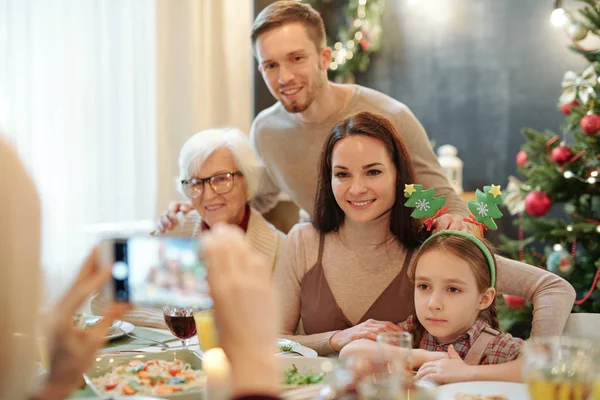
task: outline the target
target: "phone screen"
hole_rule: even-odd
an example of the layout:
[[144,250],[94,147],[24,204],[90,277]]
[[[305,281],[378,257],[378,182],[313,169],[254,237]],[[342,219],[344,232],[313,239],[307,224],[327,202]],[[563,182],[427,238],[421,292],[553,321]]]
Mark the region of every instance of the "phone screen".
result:
[[113,280],[111,290],[115,301],[128,302],[135,304],[154,306],[170,305],[180,307],[193,307],[201,309],[207,309],[212,307],[212,301],[206,280],[206,269],[203,261],[199,255],[201,242],[197,239],[187,238],[139,236],[126,239],[116,239],[105,242],[103,247],[112,253],[110,260]]

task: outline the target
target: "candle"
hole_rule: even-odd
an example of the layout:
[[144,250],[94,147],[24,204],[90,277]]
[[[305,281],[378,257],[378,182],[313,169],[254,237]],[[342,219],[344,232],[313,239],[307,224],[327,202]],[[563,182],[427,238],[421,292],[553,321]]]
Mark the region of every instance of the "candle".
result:
[[227,358],[224,352],[221,348],[214,348],[205,352],[203,356],[203,370],[206,376],[205,395],[205,400],[223,400],[230,399],[232,394],[232,388],[230,376],[230,366]]

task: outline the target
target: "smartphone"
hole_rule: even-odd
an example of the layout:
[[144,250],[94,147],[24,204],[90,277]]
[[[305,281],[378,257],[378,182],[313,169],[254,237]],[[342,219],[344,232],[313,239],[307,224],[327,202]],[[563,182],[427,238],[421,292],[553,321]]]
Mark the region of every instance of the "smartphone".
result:
[[206,279],[206,267],[200,255],[201,241],[196,238],[150,236],[134,236],[126,238],[118,238],[103,240],[100,245],[100,266],[111,268],[112,278],[105,290],[105,295],[114,301],[146,306],[160,307],[167,305],[178,307],[193,307],[199,309],[210,309],[213,305]]

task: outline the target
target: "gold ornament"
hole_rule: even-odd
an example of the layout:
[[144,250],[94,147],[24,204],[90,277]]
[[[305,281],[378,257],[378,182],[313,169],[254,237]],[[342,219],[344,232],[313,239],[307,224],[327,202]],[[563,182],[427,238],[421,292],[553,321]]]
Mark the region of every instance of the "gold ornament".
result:
[[582,103],[583,104],[587,104],[590,96],[596,98],[594,87],[597,83],[598,78],[595,69],[597,63],[593,63],[585,69],[579,77],[574,71],[567,71],[564,76],[562,83],[563,92],[560,98],[560,104],[567,104],[573,102],[578,96]]
[[579,41],[584,40],[588,33],[588,29],[576,21],[575,23],[573,23],[567,27],[567,35],[574,41]]
[[524,189],[525,184],[514,176],[509,176],[509,182],[504,192],[503,197],[503,202],[506,206],[511,215],[515,215],[523,213],[525,209],[524,194]]

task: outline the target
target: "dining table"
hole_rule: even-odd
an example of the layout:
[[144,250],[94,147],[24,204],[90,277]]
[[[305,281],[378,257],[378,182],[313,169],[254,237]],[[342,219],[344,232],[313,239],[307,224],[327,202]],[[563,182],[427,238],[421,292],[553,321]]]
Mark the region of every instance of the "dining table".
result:
[[[134,357],[139,354],[152,353],[159,353],[165,351],[182,349],[182,340],[176,337],[167,329],[163,329],[135,326],[132,331],[110,340],[106,344],[99,352],[98,356],[107,355],[130,355]],[[463,382],[458,384],[442,385],[435,388],[435,398],[439,400],[453,400],[458,393],[498,395],[504,395],[507,400],[530,400],[526,385],[522,383],[492,382]],[[68,399],[100,399],[82,379],[82,387],[72,394]],[[305,388],[297,391],[290,391],[288,396],[283,394],[283,398],[297,400],[308,398],[314,398],[315,390],[309,391]],[[188,349],[202,355],[197,335],[195,335],[189,340]],[[313,397],[307,397],[303,395],[310,395]],[[295,392],[299,392],[297,397]]]

